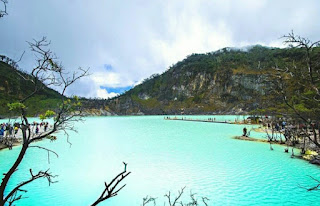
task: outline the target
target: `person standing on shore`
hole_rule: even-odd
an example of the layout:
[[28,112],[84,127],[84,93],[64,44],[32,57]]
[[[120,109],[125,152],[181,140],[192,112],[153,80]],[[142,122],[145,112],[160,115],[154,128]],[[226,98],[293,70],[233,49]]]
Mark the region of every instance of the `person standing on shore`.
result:
[[245,126],[243,129],[243,136],[247,137],[247,128]]
[[7,123],[5,126],[5,138],[8,138],[10,133],[9,134],[9,129],[10,125]]
[[3,137],[4,135],[4,128],[5,127],[1,126],[0,131],[0,137]]
[[38,124],[36,124],[36,128],[35,133],[38,134],[39,132],[39,128]]
[[14,138],[17,134],[18,132],[18,128],[19,129],[17,125],[14,127]]
[[13,133],[13,127],[10,123],[9,125],[9,135],[12,139]]
[[44,130],[46,133],[48,126],[48,122],[46,122],[44,126]]

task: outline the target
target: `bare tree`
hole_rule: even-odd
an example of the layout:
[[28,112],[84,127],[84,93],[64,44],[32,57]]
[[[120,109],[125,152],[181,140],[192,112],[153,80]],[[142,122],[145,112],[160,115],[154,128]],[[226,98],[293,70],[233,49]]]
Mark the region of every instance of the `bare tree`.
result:
[[125,167],[123,172],[119,173],[115,178],[110,181],[110,183],[105,182],[105,187],[103,191],[96,201],[90,206],[95,206],[104,201],[108,199],[118,195],[118,192],[123,189],[126,185],[126,184],[118,188],[118,184],[122,182],[131,172],[127,172],[126,169],[127,164],[124,163]]
[[[71,144],[68,139],[68,131],[76,131],[74,127],[74,122],[83,121],[82,105],[77,96],[68,99],[65,94],[68,88],[79,79],[88,75],[88,69],[77,68],[79,69],[72,73],[67,72],[59,62],[54,54],[48,47],[51,43],[44,37],[40,40],[35,40],[28,42],[31,50],[35,53],[37,65],[32,70],[30,75],[16,70],[18,74],[26,81],[30,81],[33,86],[33,91],[23,97],[18,102],[8,103],[9,109],[18,113],[21,119],[20,128],[22,132],[22,147],[16,160],[7,173],[5,173],[0,186],[0,205],[13,205],[15,202],[24,198],[23,194],[28,191],[22,188],[28,184],[38,179],[43,178],[47,179],[49,184],[54,183],[54,175],[49,172],[49,169],[45,170],[41,170],[35,175],[31,169],[29,170],[30,178],[17,184],[11,191],[7,191],[8,184],[13,174],[17,171],[19,166],[23,160],[27,151],[31,148],[35,148],[45,150],[48,154],[48,162],[50,159],[50,154],[59,155],[51,149],[32,144],[35,142],[47,138],[54,140],[58,137],[52,135],[59,131],[63,131],[67,137],[67,141]],[[44,120],[51,117],[54,121],[52,125],[48,131],[37,133],[34,132],[27,116],[27,111],[26,101],[48,86],[54,86],[60,90],[60,99],[56,109],[54,111],[48,110],[43,114],[40,115],[40,119]],[[96,205],[108,199],[117,195],[119,191],[123,189],[125,185],[119,187],[119,183],[131,173],[127,171],[127,163],[124,163],[124,171],[119,174],[109,183],[105,183],[105,188],[100,197],[91,205]]]
[[[5,173],[0,186],[0,205],[8,204],[11,205],[16,201],[23,198],[22,193],[27,192],[22,187],[40,178],[45,178],[48,180],[49,184],[55,182],[52,180],[55,176],[48,172],[50,170],[40,171],[35,175],[30,168],[30,177],[29,179],[18,184],[10,191],[6,190],[9,182],[13,174],[17,171],[19,166],[23,160],[27,151],[31,148],[35,148],[42,149],[48,152],[48,155],[53,154],[57,155],[55,152],[44,147],[33,145],[33,143],[53,135],[58,131],[64,131],[66,135],[69,130],[75,131],[73,123],[82,120],[81,104],[77,97],[69,98],[65,98],[66,91],[68,87],[81,78],[88,75],[88,68],[86,70],[79,68],[77,72],[69,73],[57,62],[57,59],[48,47],[50,43],[43,37],[40,41],[34,40],[28,43],[31,49],[35,54],[37,66],[31,70],[31,75],[17,72],[24,80],[32,82],[34,89],[30,93],[25,95],[20,101],[8,104],[10,110],[13,110],[20,114],[21,121],[20,128],[22,132],[22,147],[16,160],[7,173]],[[45,132],[35,133],[30,126],[29,120],[27,116],[27,106],[25,105],[26,101],[44,88],[46,86],[55,86],[60,89],[60,102],[55,111],[48,110],[46,113],[41,115],[42,120],[51,117],[55,120],[49,130]]]
[[150,196],[145,196],[147,197],[143,198],[143,201],[142,206],[144,206],[148,204],[149,203],[153,202],[153,205],[155,206],[156,204],[156,199],[158,198],[154,198]]
[[305,190],[310,191],[320,190],[320,181],[311,176],[308,176],[317,183],[315,186],[310,187],[306,187],[299,185],[299,187],[305,189]]
[[[191,201],[185,202],[181,200],[183,194],[186,187],[184,187],[180,190],[178,191],[178,195],[174,197],[172,197],[172,195],[170,191],[166,194],[164,195],[166,198],[166,202],[164,202],[164,204],[165,206],[167,202],[169,206],[179,206],[177,205],[184,206],[194,206],[201,205],[200,202],[196,196],[198,194],[190,192],[190,196],[189,194],[190,200]],[[150,196],[146,196],[148,197],[143,198],[143,201],[142,206],[144,206],[150,203],[153,203],[155,206],[156,204],[156,199],[158,198],[154,198]],[[203,205],[207,206],[208,204],[209,199],[206,197],[201,197],[201,201],[203,202]]]
[[2,5],[0,7],[1,8],[0,11],[0,18],[4,17],[4,16],[8,15],[7,11],[7,7],[8,1],[6,0],[0,0],[0,2]]
[[[271,71],[269,80],[273,82],[273,89],[276,95],[280,96],[285,104],[290,109],[286,111],[287,118],[291,119],[291,127],[286,127],[284,131],[284,135],[287,141],[290,140],[293,145],[300,140],[298,138],[303,138],[305,148],[306,144],[306,139],[320,150],[319,131],[319,123],[320,119],[318,115],[320,108],[320,52],[319,45],[320,41],[313,42],[306,38],[296,35],[292,32],[282,37],[285,38],[284,43],[290,46],[297,54],[298,61],[293,60],[290,66],[280,67],[276,66],[273,71]],[[295,126],[301,122],[302,126]]]
[[185,187],[183,187],[179,192],[178,190],[178,194],[175,198],[171,199],[171,194],[170,190],[166,195],[165,193],[165,197],[167,197],[169,205],[171,206],[175,206],[178,202],[178,201],[181,197],[184,191]]

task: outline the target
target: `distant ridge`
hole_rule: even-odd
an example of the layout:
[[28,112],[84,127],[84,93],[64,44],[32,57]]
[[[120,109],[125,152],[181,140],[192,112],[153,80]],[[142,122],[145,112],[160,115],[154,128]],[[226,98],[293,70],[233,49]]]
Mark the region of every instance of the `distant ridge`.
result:
[[265,73],[276,66],[283,67],[289,64],[294,60],[298,62],[302,61],[303,53],[302,49],[290,48],[283,49],[257,45],[238,48],[227,47],[216,51],[203,54],[193,54],[171,67],[161,75],[153,75],[135,87],[123,94],[107,101],[108,108],[115,113],[122,115],[143,114],[244,114],[262,107],[262,103],[266,101],[269,94],[269,83],[265,81]]
[[[183,60],[178,62],[162,74],[156,74],[146,79],[140,84],[121,95],[108,100],[80,98],[86,111],[86,115],[136,115],[181,114],[246,114],[254,110],[265,108],[270,98],[270,82],[266,82],[266,72],[271,70],[276,66],[283,68],[288,65],[292,65],[292,61],[298,64],[303,61],[304,55],[302,49],[292,48],[285,48],[285,49],[265,47],[260,45],[255,45],[242,48],[224,48],[217,51],[204,54],[192,54]],[[18,69],[16,64],[8,58],[0,55],[0,117],[12,115],[8,110],[7,103],[16,101],[22,96],[32,92],[33,88],[31,83],[24,80],[18,73],[28,75]],[[45,87],[44,89],[26,102],[29,116],[36,116],[48,109],[52,109],[56,108],[61,94],[52,89]]]

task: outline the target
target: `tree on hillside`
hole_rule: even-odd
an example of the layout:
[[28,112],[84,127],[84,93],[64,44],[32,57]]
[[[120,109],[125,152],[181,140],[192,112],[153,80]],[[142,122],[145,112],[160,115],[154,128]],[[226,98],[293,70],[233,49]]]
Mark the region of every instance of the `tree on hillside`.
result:
[[[19,166],[25,157],[26,152],[33,148],[44,150],[48,153],[48,159],[50,154],[58,156],[56,152],[47,148],[33,144],[37,141],[48,138],[54,141],[57,137],[53,135],[62,130],[68,138],[68,131],[75,131],[74,123],[83,120],[82,107],[78,97],[67,98],[65,95],[68,88],[79,79],[88,75],[88,69],[79,68],[76,72],[68,73],[58,61],[56,57],[48,47],[50,43],[44,37],[39,41],[35,40],[28,43],[31,49],[35,54],[36,58],[36,65],[32,70],[30,75],[21,72],[17,72],[24,80],[32,82],[33,86],[33,91],[31,91],[16,102],[8,103],[9,109],[19,115],[21,122],[19,125],[22,132],[22,146],[17,158],[9,170],[3,176],[0,188],[0,205],[12,205],[18,200],[24,198],[22,194],[27,192],[24,188],[24,186],[38,179],[43,178],[47,179],[49,184],[54,183],[54,176],[48,169],[39,171],[35,173],[32,169],[29,170],[30,178],[26,180],[22,181],[12,188],[8,189],[8,184],[12,177],[19,168]],[[60,90],[60,102],[55,110],[49,110],[39,116],[42,121],[48,118],[53,118],[53,124],[46,131],[35,132],[31,122],[28,117],[28,105],[26,105],[26,101],[48,86],[54,86]],[[121,181],[131,173],[125,170],[118,175],[109,183],[105,183],[105,188],[103,192],[93,205],[97,205],[99,203],[116,195],[124,186],[118,188]]]

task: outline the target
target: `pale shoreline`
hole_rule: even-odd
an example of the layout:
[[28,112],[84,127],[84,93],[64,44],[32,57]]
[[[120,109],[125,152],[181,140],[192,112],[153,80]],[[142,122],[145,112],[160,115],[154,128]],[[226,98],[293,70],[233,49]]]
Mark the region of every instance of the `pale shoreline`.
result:
[[[22,135],[21,129],[19,129],[16,135],[9,137],[8,136],[9,141],[12,141],[12,145],[10,146],[3,143],[5,136],[2,137],[2,142],[0,142],[0,151],[7,149],[9,150],[13,148],[14,147],[22,145],[23,140]],[[41,128],[39,125],[39,135],[45,133],[43,125]],[[36,136],[35,132],[32,131],[35,129],[33,126],[31,130],[32,132],[31,136]],[[50,136],[47,137],[43,139],[50,139]],[[47,131],[50,131],[50,124],[49,127]],[[13,132],[14,134],[14,131]]]
[[[233,139],[245,141],[258,142],[262,143],[266,143],[270,144],[279,145],[285,147],[289,147],[284,143],[286,142],[272,141],[274,142],[267,141],[269,140],[255,138],[251,137],[241,136],[234,136]],[[314,164],[320,166],[320,164],[318,163],[312,163],[311,160],[315,157],[319,155],[314,151],[310,150],[309,151],[310,154],[296,154],[292,157],[307,161],[311,164]],[[292,146],[290,146],[292,148],[301,150],[300,149],[300,148]],[[286,152],[290,154],[290,151]],[[286,153],[285,150],[284,153]]]

